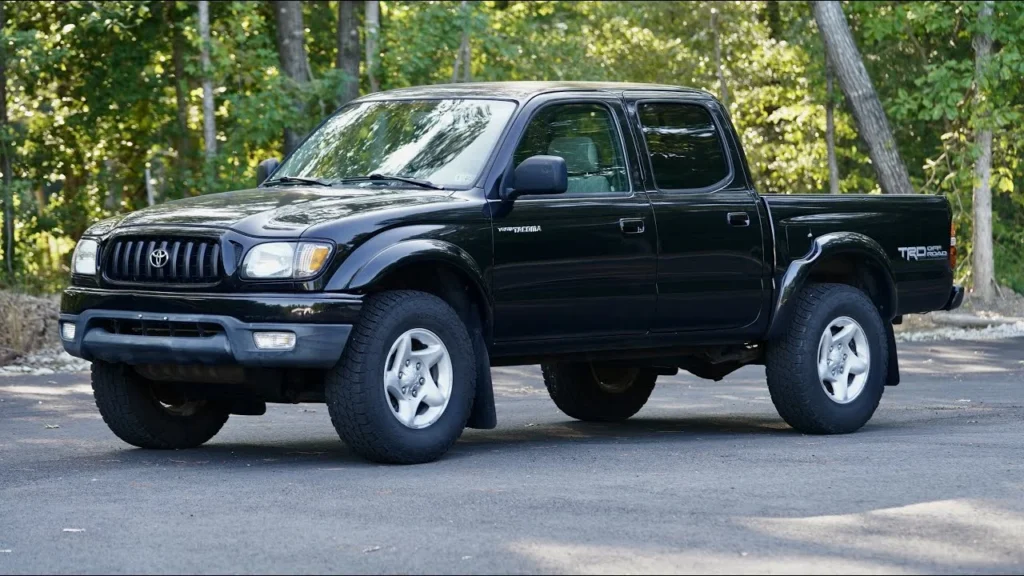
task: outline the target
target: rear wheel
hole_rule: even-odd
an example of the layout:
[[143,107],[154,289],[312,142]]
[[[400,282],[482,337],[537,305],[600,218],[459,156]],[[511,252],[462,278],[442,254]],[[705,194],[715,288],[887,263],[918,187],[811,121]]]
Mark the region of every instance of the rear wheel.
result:
[[619,421],[627,419],[637,413],[645,404],[654,388],[657,376],[654,372],[637,367],[615,364],[583,362],[579,363],[559,362],[542,365],[544,381],[550,396],[560,410],[570,417],[584,421]]
[[804,433],[819,434],[849,433],[857,430],[869,421],[877,408],[884,390],[888,359],[887,332],[875,306],[863,292],[848,285],[834,284],[816,284],[807,287],[797,296],[787,333],[782,337],[769,343],[766,360],[768,385],[772,400],[780,415],[790,426]]
[[338,364],[329,374],[326,383],[326,400],[333,424],[342,440],[363,457],[378,462],[408,464],[432,461],[444,454],[462,433],[470,413],[475,393],[476,369],[472,344],[462,320],[447,303],[434,295],[415,291],[393,291],[374,295],[368,299]]
[[128,365],[94,362],[92,366],[92,384],[96,404],[106,424],[122,440],[137,447],[151,449],[180,449],[196,447],[206,442],[218,433],[229,417],[228,408],[204,399],[195,399],[187,397],[170,386],[143,378]]

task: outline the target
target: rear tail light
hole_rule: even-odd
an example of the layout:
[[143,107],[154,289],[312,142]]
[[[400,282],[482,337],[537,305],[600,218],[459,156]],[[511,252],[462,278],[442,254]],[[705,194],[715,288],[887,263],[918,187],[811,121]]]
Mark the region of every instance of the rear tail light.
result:
[[951,270],[955,270],[957,261],[956,235],[955,234],[955,222],[951,222],[950,229],[950,245],[948,253],[949,265]]

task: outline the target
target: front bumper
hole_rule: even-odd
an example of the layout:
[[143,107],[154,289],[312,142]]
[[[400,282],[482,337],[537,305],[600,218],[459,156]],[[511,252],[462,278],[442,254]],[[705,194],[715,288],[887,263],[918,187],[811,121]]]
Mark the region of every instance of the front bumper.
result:
[[[75,323],[75,338],[61,341],[68,354],[86,359],[131,364],[175,364],[238,365],[250,367],[278,367],[329,368],[338,361],[361,308],[362,298],[357,295],[327,294],[312,295],[244,294],[202,294],[117,291],[74,287],[63,293],[60,321]],[[293,332],[297,339],[293,348],[286,350],[263,350],[256,348],[252,333],[258,331]],[[166,326],[215,326],[202,335],[172,335]],[[123,324],[145,327],[128,333],[110,329]]]
[[949,311],[958,308],[962,303],[965,293],[964,287],[954,285],[951,290],[950,296],[942,310]]

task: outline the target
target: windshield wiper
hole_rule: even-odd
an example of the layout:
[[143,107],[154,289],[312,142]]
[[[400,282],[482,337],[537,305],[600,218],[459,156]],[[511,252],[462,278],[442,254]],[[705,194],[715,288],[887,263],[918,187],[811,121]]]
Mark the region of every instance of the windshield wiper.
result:
[[265,182],[264,185],[271,185],[281,183],[294,183],[313,184],[326,187],[333,186],[332,182],[322,180],[314,178],[297,177],[289,176],[284,176]]
[[395,175],[374,173],[363,177],[351,177],[342,179],[341,182],[372,181],[396,181],[415,185],[420,187],[437,190],[445,190],[443,186],[435,184],[429,181],[399,175]]

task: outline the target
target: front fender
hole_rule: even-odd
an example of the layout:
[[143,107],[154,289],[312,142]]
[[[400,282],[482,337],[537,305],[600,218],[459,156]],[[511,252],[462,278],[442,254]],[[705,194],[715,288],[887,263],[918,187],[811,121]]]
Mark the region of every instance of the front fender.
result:
[[360,291],[373,285],[393,271],[405,265],[430,261],[447,263],[456,267],[468,276],[478,288],[483,289],[483,275],[478,266],[469,254],[454,244],[436,239],[421,239],[404,240],[378,252],[356,271],[345,287],[346,291]]
[[883,248],[876,241],[865,235],[852,232],[833,232],[815,238],[808,253],[804,256],[791,262],[784,273],[776,279],[777,292],[773,304],[771,322],[768,332],[768,337],[773,338],[781,334],[786,328],[788,315],[795,295],[806,285],[816,265],[833,257],[852,255],[856,257],[867,266],[871,274],[881,283],[876,302],[887,322],[895,316],[897,308],[897,293],[892,273],[891,263]]

